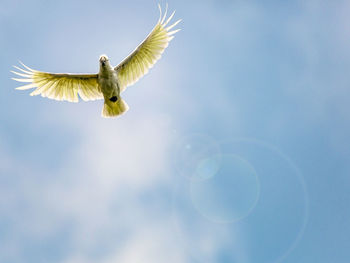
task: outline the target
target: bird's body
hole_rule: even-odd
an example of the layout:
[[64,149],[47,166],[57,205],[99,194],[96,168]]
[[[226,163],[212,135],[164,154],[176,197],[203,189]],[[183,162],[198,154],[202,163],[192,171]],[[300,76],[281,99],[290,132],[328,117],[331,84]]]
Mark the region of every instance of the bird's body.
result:
[[[115,96],[119,97],[120,93],[120,89],[118,81],[117,73],[111,66],[108,62],[108,59],[103,66],[101,64],[100,69],[98,75],[98,84],[100,89],[103,94],[105,99],[107,98],[108,99],[114,96]],[[106,56],[102,55],[104,56],[101,56],[100,60],[106,58]]]
[[145,40],[127,57],[116,67],[112,67],[106,55],[101,55],[99,60],[100,66],[98,74],[75,74],[65,73],[61,74],[44,72],[34,70],[22,64],[24,68],[15,67],[18,71],[11,71],[15,74],[24,78],[14,78],[14,80],[30,83],[16,89],[24,90],[32,88],[36,88],[30,95],[39,95],[57,100],[66,100],[72,102],[78,102],[78,94],[84,101],[100,99],[104,99],[104,104],[102,112],[102,117],[114,117],[125,113],[129,108],[125,101],[121,97],[121,93],[129,86],[133,84],[144,75],[146,74],[159,58],[172,39],[174,34],[180,30],[169,31],[180,22],[180,20],[167,27],[175,12],[165,21],[167,10],[164,16],[161,15],[157,24]]
[[102,92],[104,99],[104,106],[102,114],[105,117],[110,117],[117,116],[121,114],[126,112],[129,108],[125,101],[123,101],[120,95],[120,88],[121,84],[118,79],[118,74],[110,64],[107,56],[103,54],[100,58],[100,69],[98,75],[98,89]]

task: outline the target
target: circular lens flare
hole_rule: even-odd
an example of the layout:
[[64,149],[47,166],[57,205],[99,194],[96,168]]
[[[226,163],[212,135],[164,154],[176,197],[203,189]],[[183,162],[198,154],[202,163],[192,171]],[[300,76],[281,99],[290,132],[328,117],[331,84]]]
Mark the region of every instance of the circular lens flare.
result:
[[181,175],[192,180],[205,180],[211,177],[216,173],[219,168],[220,162],[220,158],[214,159],[207,159],[215,155],[219,156],[220,150],[218,143],[208,136],[200,134],[193,134],[182,138],[176,146],[174,162],[175,168]]
[[196,175],[188,180],[182,180],[178,177],[179,183],[174,193],[174,221],[177,232],[189,254],[199,262],[245,262],[278,263],[283,261],[299,242],[304,232],[308,218],[308,193],[303,176],[291,159],[277,148],[267,143],[253,139],[235,139],[214,143],[216,149],[220,149],[220,153],[210,154],[208,150],[206,154],[200,155],[192,165],[190,170],[181,170]]
[[217,155],[205,160],[203,165],[207,166],[205,170],[216,171],[209,179],[200,181],[192,181],[190,187],[192,203],[198,212],[211,221],[219,223],[227,223],[239,220],[247,216],[252,210],[258,201],[260,189],[259,181],[255,170],[251,164],[245,160],[235,155],[229,155],[225,154],[219,156]]

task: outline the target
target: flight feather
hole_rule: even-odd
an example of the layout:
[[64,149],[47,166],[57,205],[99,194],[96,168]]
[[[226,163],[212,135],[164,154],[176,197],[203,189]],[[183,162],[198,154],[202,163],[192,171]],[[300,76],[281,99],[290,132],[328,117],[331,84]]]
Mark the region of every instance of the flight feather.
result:
[[14,80],[25,83],[30,83],[26,85],[18,87],[19,90],[24,90],[34,88],[36,89],[30,94],[31,96],[40,95],[43,97],[47,97],[51,99],[59,100],[63,100],[71,102],[78,102],[78,95],[85,101],[102,99],[103,95],[99,89],[97,81],[99,75],[95,74],[82,74],[60,73],[53,73],[37,71],[30,68],[21,63],[23,68],[15,66],[13,67],[18,71],[11,71],[15,74],[22,78],[13,78]]
[[149,70],[160,58],[165,49],[173,38],[175,33],[181,29],[171,30],[182,20],[179,20],[169,26],[168,26],[175,13],[175,11],[167,18],[167,7],[163,17],[161,9],[159,5],[160,17],[158,22],[154,28],[140,45],[115,68],[118,74],[118,78],[121,85],[121,91],[125,91],[126,87],[132,85],[148,72]]

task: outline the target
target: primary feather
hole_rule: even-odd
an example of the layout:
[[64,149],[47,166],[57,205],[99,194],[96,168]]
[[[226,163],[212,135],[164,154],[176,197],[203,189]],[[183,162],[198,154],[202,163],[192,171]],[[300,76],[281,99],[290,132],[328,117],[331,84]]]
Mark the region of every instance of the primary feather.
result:
[[103,95],[99,89],[97,81],[99,75],[95,74],[81,74],[59,73],[51,73],[34,70],[26,66],[22,63],[23,68],[25,69],[14,66],[20,72],[12,71],[11,72],[19,76],[23,77],[22,79],[14,78],[13,79],[20,82],[27,82],[31,84],[18,87],[19,90],[24,90],[32,88],[36,88],[30,95],[32,96],[39,95],[57,100],[65,100],[71,102],[78,102],[78,94],[84,101],[102,99]]
[[158,22],[154,28],[142,43],[127,57],[117,66],[115,68],[118,74],[118,78],[121,84],[121,91],[125,91],[126,87],[132,85],[148,72],[148,71],[160,58],[165,49],[173,38],[175,33],[181,29],[170,31],[182,20],[179,20],[167,27],[166,27],[174,16],[175,10],[166,21],[167,11],[167,7],[164,16],[162,15],[161,9],[159,5],[160,13],[160,17]]

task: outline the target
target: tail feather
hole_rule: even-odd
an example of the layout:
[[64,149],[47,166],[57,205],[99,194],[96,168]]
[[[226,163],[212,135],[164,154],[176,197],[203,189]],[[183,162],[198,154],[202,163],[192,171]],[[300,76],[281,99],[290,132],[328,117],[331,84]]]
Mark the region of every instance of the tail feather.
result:
[[125,101],[123,99],[119,98],[116,102],[107,101],[105,100],[102,112],[102,117],[109,118],[118,116],[128,111],[129,107]]

